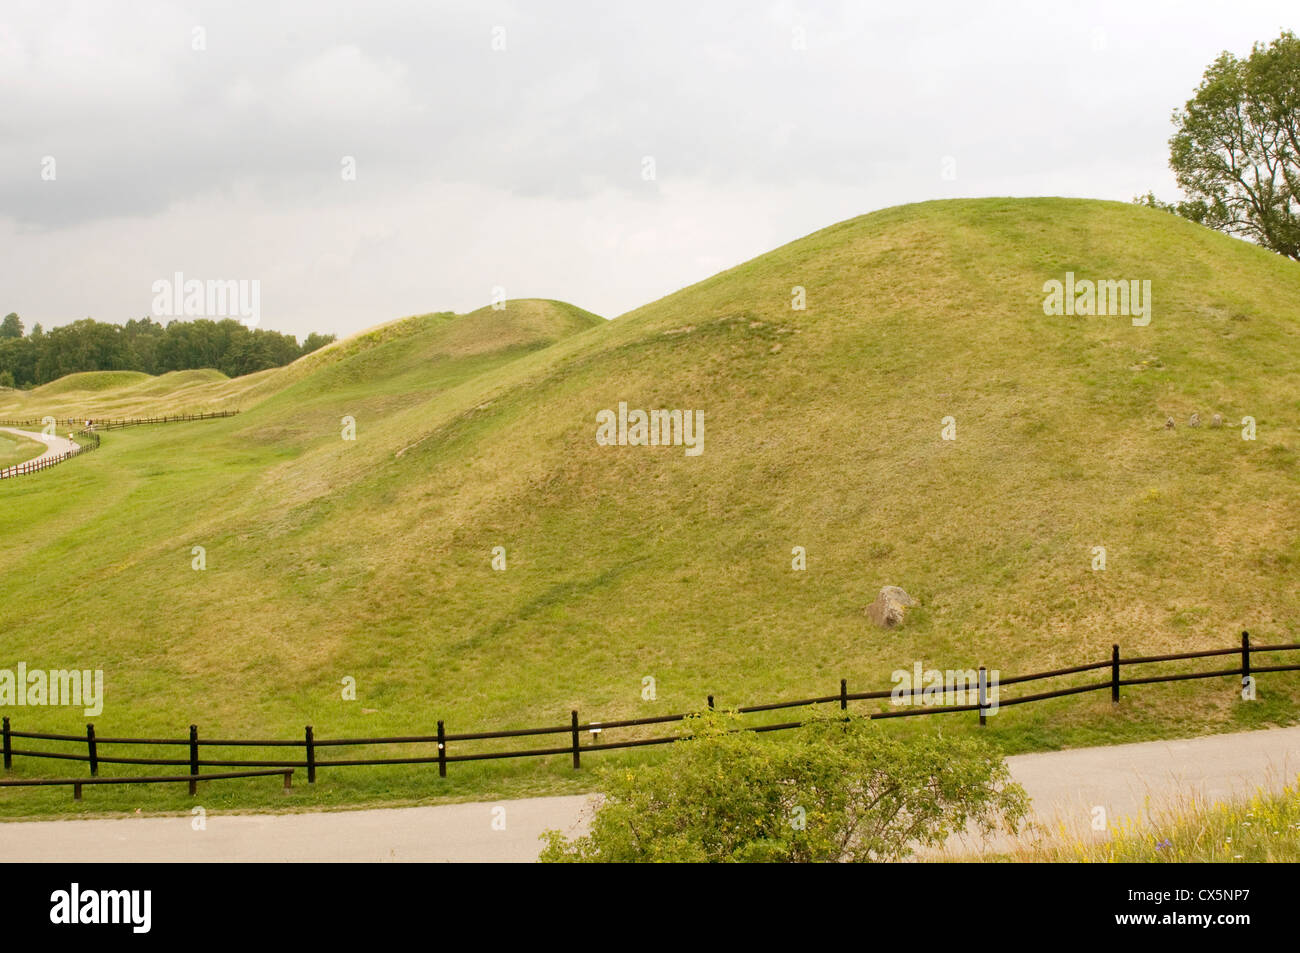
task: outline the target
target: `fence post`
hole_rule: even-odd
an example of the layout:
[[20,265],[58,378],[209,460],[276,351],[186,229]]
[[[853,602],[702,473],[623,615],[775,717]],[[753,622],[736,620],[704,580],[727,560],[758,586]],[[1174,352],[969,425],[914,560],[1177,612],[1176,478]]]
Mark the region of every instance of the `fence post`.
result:
[[98,771],[97,746],[93,724],[87,723],[87,738],[90,772],[91,776],[97,776]]
[[10,729],[10,720],[8,716],[4,716],[2,728],[3,736],[3,766],[6,771],[10,770],[12,765],[12,755]]
[[1251,676],[1249,635],[1248,631],[1243,631],[1241,635],[1242,677],[1242,685],[1243,689],[1246,687]]
[[847,710],[847,683],[846,679],[840,679],[840,706],[841,710]]
[[82,783],[74,783],[73,786],[74,796],[74,800],[80,801],[82,798]]
[[444,722],[440,719],[437,724],[438,750],[439,776],[445,778],[446,776],[446,746]]
[[707,695],[707,706],[710,711],[714,710],[715,706],[714,697],[713,695]]
[[189,792],[190,796],[195,796],[197,792],[197,782],[192,778],[199,773],[198,758],[198,735],[196,726],[192,724],[189,728],[190,768],[191,779],[189,782]]
[[986,725],[986,717],[985,710],[987,703],[987,694],[986,689],[987,681],[986,666],[980,666],[978,673],[978,688],[979,722],[980,726]]
[[308,783],[315,783],[316,771],[313,730],[312,726],[308,725],[305,730],[306,759],[308,772]]
[[580,758],[579,735],[578,724],[579,726],[578,713],[576,710],[572,710],[571,715],[572,750],[573,768],[580,769]]
[[1111,699],[1113,704],[1118,704],[1120,697],[1120,650],[1118,644],[1112,644],[1111,673]]

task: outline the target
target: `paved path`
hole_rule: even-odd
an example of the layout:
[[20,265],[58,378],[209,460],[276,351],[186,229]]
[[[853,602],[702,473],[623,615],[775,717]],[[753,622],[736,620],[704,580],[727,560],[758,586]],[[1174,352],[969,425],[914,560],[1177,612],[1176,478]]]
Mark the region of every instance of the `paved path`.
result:
[[195,862],[270,861],[343,861],[362,862],[405,861],[534,861],[540,848],[539,834],[548,828],[570,829],[589,797],[578,795],[486,803],[474,803],[406,808],[272,815],[206,815],[204,830],[193,830],[193,816],[0,823],[0,859],[4,861],[102,862],[106,861]]
[[[1063,825],[1067,833],[1085,838],[1107,836],[1091,830],[1095,808],[1103,808],[1107,824],[1130,818],[1140,821],[1191,800],[1218,801],[1252,795],[1259,787],[1274,791],[1295,783],[1300,772],[1300,726],[1183,739],[1108,746],[1014,756],[1006,759],[1012,775],[1031,796],[1034,820],[1054,833]],[[974,853],[1007,848],[1008,840],[1000,837],[982,844],[958,837],[948,845],[948,853]]]
[[46,445],[48,449],[38,456],[23,462],[32,464],[70,452],[79,452],[79,445],[73,440],[57,436],[50,436],[40,433],[21,430],[9,427],[0,427],[0,431],[2,431],[29,439]]
[[[581,830],[590,796],[577,795],[511,801],[391,809],[275,815],[207,815],[205,830],[194,831],[191,816],[0,823],[0,858],[4,861],[195,861],[529,861],[536,858],[541,830],[555,827],[571,833]],[[1059,820],[1078,831],[1089,830],[1094,807],[1102,806],[1111,821],[1141,814],[1148,796],[1154,806],[1195,794],[1210,800],[1253,793],[1260,786],[1276,790],[1300,774],[1300,727],[1017,756],[1007,759],[1012,773],[1032,797],[1037,820],[1052,826]]]

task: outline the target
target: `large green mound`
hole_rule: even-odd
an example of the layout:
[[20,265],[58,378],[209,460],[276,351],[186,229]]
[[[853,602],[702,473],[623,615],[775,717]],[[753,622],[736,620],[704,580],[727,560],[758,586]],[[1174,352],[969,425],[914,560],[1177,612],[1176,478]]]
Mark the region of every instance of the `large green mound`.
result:
[[[694,709],[711,692],[730,705],[834,692],[843,676],[855,690],[886,687],[895,668],[989,666],[1009,675],[1105,658],[1116,641],[1130,654],[1226,646],[1245,628],[1259,641],[1296,641],[1300,531],[1296,413],[1300,406],[1300,266],[1158,211],[1089,200],[940,201],[886,210],[830,227],[607,323],[551,306],[545,334],[515,301],[505,311],[409,319],[339,344],[243,391],[245,413],[228,421],[109,434],[99,452],[0,491],[0,617],[11,659],[105,668],[109,694],[100,731],[177,733],[193,721],[210,733],[293,736],[311,722],[320,736],[428,731],[440,717],[454,730],[558,723],[571,708],[603,718]],[[1006,710],[986,729],[1013,747],[1036,747],[1294,720],[1300,680],[1277,673],[1254,708],[1233,704],[1230,684],[1197,681],[1131,691],[1117,711],[1096,695]],[[597,414],[625,402],[632,409],[684,408],[704,413],[704,449],[597,445]],[[1076,278],[1151,281],[1152,319],[1044,315],[1044,284]],[[420,794],[423,775],[336,771],[330,784],[341,799]],[[884,584],[902,585],[923,603],[897,631],[874,629],[862,611]],[[25,711],[23,723],[75,730],[79,712]],[[358,702],[340,700],[341,679],[356,678]],[[807,571],[791,571],[793,547],[806,547]],[[192,546],[206,547],[206,571],[192,570]],[[643,677],[656,678],[657,700],[642,699]],[[1256,421],[1257,440],[1242,440],[1242,418]],[[496,546],[506,549],[506,570],[491,567]],[[792,309],[793,288],[805,290],[806,310]],[[1095,547],[1106,547],[1106,569],[1094,571]]]

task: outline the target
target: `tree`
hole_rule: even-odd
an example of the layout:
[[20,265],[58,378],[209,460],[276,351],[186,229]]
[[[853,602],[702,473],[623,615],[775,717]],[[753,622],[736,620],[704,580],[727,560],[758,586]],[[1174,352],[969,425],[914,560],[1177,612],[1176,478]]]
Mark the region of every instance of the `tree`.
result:
[[310,335],[301,347],[293,336],[261,329],[251,330],[233,319],[176,321],[164,326],[147,317],[118,326],[86,319],[45,332],[38,323],[25,338],[16,314],[1,326],[6,329],[16,326],[17,334],[0,333],[0,372],[9,372],[20,388],[40,385],[74,372],[130,369],[156,375],[181,369],[214,368],[234,377],[288,364],[304,353],[303,348],[314,348],[333,340],[332,336]]
[[18,314],[10,312],[0,323],[0,338],[8,339],[21,338],[24,332],[24,328]]
[[663,760],[650,766],[602,771],[604,797],[587,836],[568,841],[560,831],[546,831],[543,862],[722,862],[892,861],[907,857],[917,845],[935,846],[969,823],[986,832],[1004,824],[1013,831],[1028,812],[1025,791],[1011,782],[1003,759],[982,741],[932,736],[900,740],[862,716],[822,716],[780,738],[740,730],[736,716],[718,712],[689,718],[686,738],[672,745]]
[[1217,230],[1245,237],[1292,259],[1300,260],[1300,39],[1286,30],[1268,45],[1257,43],[1244,61],[1224,51],[1206,71],[1194,97],[1172,117],[1177,129],[1170,141],[1170,165],[1189,200],[1167,208]]
[[299,356],[302,356],[313,352],[335,341],[335,335],[326,335],[313,332],[306,337],[302,343]]

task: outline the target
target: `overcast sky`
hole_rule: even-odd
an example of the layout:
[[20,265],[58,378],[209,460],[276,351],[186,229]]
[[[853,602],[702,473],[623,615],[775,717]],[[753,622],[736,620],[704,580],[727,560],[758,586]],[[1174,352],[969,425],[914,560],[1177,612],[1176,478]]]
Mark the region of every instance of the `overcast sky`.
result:
[[[182,271],[187,278],[260,280],[262,328],[345,334],[407,314],[482,307],[498,285],[511,297],[558,297],[610,318],[814,230],[877,208],[942,197],[1062,195],[1126,200],[1150,188],[1166,199],[1178,195],[1166,163],[1171,111],[1186,101],[1213,57],[1300,28],[1300,3],[1286,2],[790,2],[544,2],[274,3],[4,2],[0,7],[0,310],[51,326],[87,316],[114,323],[151,313],[154,282]],[[355,180],[343,176],[348,156],[355,159]]]

